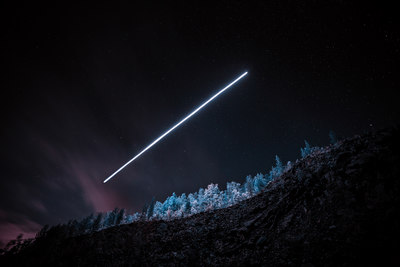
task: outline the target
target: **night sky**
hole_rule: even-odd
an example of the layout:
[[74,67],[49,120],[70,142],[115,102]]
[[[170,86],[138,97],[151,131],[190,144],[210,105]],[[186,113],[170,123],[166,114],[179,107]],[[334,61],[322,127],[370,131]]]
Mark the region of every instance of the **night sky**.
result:
[[[246,1],[217,1],[211,5],[196,6],[188,1],[172,5],[88,6],[1,6],[1,62],[3,66],[0,91],[1,108],[0,239],[2,243],[22,232],[29,238],[45,224],[53,225],[117,207],[139,212],[153,196],[160,202],[173,193],[193,192],[212,183],[218,183],[223,190],[227,181],[243,182],[246,175],[269,171],[277,153],[284,162],[298,158],[305,138],[313,145],[321,146],[329,144],[328,131],[332,130],[342,138],[395,124],[399,121],[398,108],[399,71],[400,39],[397,9],[390,6],[357,5],[341,1],[293,1],[289,4],[281,0],[250,4]],[[250,72],[247,76],[130,165],[107,184],[102,181],[173,125],[244,71]]]

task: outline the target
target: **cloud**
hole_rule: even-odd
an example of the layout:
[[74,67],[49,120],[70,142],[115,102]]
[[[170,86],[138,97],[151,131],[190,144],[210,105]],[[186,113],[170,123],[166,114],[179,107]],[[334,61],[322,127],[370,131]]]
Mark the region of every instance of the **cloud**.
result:
[[[4,247],[9,241],[15,239],[19,234],[23,234],[23,238],[33,238],[36,234],[42,227],[41,225],[27,218],[20,215],[16,215],[19,217],[19,223],[3,222],[0,225],[0,247]],[[4,217],[9,216],[5,211],[0,210],[0,220],[3,221]]]

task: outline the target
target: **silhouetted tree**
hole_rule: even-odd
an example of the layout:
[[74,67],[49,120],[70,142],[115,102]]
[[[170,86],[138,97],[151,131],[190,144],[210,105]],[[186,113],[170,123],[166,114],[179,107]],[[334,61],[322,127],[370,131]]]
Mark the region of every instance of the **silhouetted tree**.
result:
[[46,224],[36,235],[36,239],[37,239],[41,238],[45,236],[49,228],[49,225]]

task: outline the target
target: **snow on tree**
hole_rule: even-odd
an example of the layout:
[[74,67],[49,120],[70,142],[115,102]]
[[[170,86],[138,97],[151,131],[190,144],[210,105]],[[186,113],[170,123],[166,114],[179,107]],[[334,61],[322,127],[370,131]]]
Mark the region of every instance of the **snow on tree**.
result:
[[320,147],[316,147],[318,146],[312,147],[311,147],[309,143],[305,140],[305,147],[303,148],[301,148],[301,154],[302,158],[306,157],[306,156],[311,154],[315,152],[321,151],[323,149]]
[[238,202],[240,193],[239,194],[240,188],[240,183],[234,182],[228,182],[227,185],[227,190],[226,188],[227,194],[226,192],[227,196],[229,205],[233,205],[234,203]]
[[116,208],[113,211],[109,212],[108,211],[105,217],[104,224],[105,229],[106,228],[111,227],[115,225],[117,217],[119,210],[120,209]]
[[275,166],[273,166],[270,172],[270,179],[274,179],[280,176],[283,172],[283,167],[282,162],[281,162],[279,157],[276,154],[275,159],[276,161]]
[[215,184],[211,183],[204,191],[204,202],[206,207],[204,208],[207,210],[211,210],[216,208],[220,208],[221,204],[220,195],[220,191],[218,187],[218,184]]
[[154,211],[155,202],[155,198],[153,197],[151,202],[147,210],[147,219],[150,220],[148,219],[152,218]]
[[254,186],[252,177],[249,174],[246,178],[246,180],[244,184],[245,191],[249,196],[253,196],[254,192]]
[[254,192],[257,193],[261,192],[265,187],[267,184],[267,179],[266,179],[263,177],[265,176],[260,173],[258,173],[254,178]]
[[184,215],[190,215],[192,206],[191,205],[190,199],[188,198],[186,198],[184,205]]
[[305,145],[305,147],[300,149],[301,151],[301,157],[303,158],[310,154],[311,152],[311,148],[309,143],[305,140],[304,139]]

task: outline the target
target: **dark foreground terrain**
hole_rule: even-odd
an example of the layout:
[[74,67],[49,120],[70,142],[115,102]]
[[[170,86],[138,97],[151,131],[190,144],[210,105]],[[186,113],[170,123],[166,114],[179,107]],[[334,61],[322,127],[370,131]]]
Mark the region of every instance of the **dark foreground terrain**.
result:
[[60,237],[48,237],[39,239],[16,255],[7,255],[0,257],[0,265],[26,266],[129,266],[222,265],[307,266],[400,266],[399,211],[400,186],[399,165],[400,137],[398,127],[344,140],[314,153],[301,160],[279,178],[268,185],[265,191],[258,195],[229,208],[198,214],[188,218],[171,221],[140,222],[111,228],[93,234],[64,239]]

